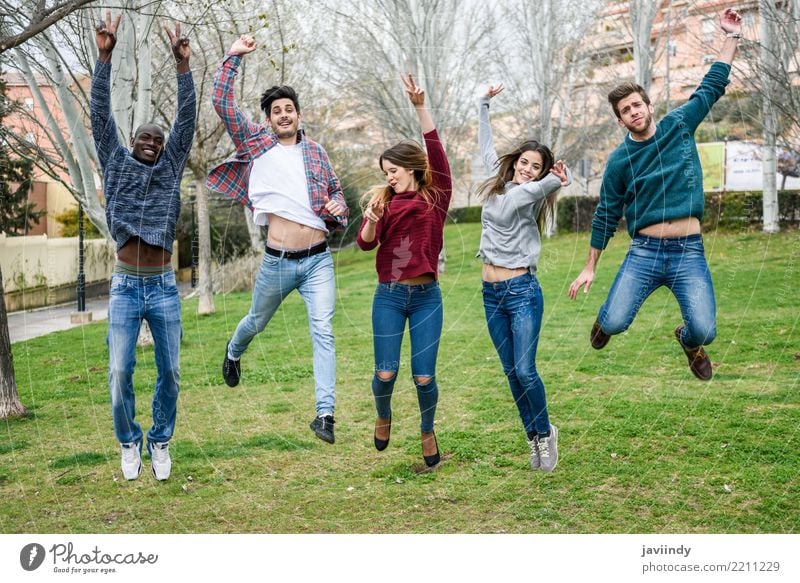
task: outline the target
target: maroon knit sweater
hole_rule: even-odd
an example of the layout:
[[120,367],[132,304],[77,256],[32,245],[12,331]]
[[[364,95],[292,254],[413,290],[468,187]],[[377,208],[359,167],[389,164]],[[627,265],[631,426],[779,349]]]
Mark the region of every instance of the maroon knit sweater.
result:
[[407,279],[430,273],[438,280],[438,259],[443,243],[443,228],[452,194],[452,185],[449,164],[436,129],[424,135],[428,158],[433,178],[433,205],[427,203],[416,191],[394,194],[386,207],[383,217],[377,222],[375,239],[371,242],[364,242],[360,234],[366,219],[362,223],[356,242],[362,250],[371,250],[380,244],[376,256],[376,265],[379,281],[383,283]]

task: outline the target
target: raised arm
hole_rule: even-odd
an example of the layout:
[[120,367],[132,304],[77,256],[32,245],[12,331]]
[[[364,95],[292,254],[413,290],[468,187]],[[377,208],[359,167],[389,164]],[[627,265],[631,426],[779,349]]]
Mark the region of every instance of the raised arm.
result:
[[106,11],[105,21],[99,21],[95,26],[98,57],[92,80],[90,103],[90,113],[92,129],[95,146],[100,164],[104,168],[114,149],[120,146],[117,128],[111,110],[111,56],[116,43],[116,36],[121,18],[121,14],[112,22],[110,11]]
[[174,34],[169,28],[164,27],[168,37],[176,64],[178,91],[177,115],[171,129],[166,147],[166,154],[171,160],[182,161],[188,156],[194,136],[196,117],[196,94],[189,63],[191,52],[188,38],[181,36],[181,28],[180,23],[176,21]]
[[727,9],[720,14],[720,26],[726,37],[717,59],[712,65],[693,94],[682,108],[686,122],[691,131],[695,130],[706,116],[713,106],[724,94],[729,81],[731,66],[741,34],[741,16],[732,9]]
[[419,122],[422,133],[426,134],[436,129],[425,102],[424,90],[415,83],[410,73],[406,76],[401,76],[406,91],[411,102],[415,109]]
[[478,138],[481,157],[484,163],[484,167],[487,174],[494,174],[497,169],[498,157],[494,146],[492,133],[489,116],[490,100],[504,89],[504,84],[490,86],[484,96],[482,96],[479,102],[479,121]]
[[721,28],[726,34],[726,38],[717,60],[724,63],[731,65],[738,45],[738,42],[741,37],[741,16],[734,10],[728,8],[720,14],[720,24]]
[[251,134],[257,132],[260,126],[250,121],[244,113],[239,108],[234,96],[234,82],[242,56],[255,50],[257,46],[254,39],[248,35],[243,35],[234,42],[217,70],[215,75],[212,96],[212,104],[215,110],[222,120],[236,147],[239,148]]

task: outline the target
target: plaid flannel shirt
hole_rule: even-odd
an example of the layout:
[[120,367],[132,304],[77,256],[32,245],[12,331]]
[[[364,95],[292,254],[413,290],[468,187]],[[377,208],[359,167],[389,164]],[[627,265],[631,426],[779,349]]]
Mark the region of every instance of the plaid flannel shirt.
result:
[[[252,122],[237,106],[234,95],[234,82],[242,56],[227,54],[225,58],[216,71],[213,88],[212,102],[236,148],[236,152],[224,162],[211,170],[206,183],[211,190],[224,193],[252,209],[252,204],[248,196],[249,179],[253,161],[278,144],[278,137],[265,125]],[[298,143],[302,144],[302,150],[310,204],[313,211],[323,220],[330,231],[341,230],[347,226],[349,211],[345,202],[340,183],[332,168],[325,150],[318,144],[303,136],[303,131],[298,130]],[[337,218],[323,209],[328,199],[337,201],[345,207],[345,213]]]

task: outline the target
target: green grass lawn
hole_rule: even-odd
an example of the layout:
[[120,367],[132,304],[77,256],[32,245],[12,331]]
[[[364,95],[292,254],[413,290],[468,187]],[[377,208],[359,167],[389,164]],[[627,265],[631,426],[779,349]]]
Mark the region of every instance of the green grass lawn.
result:
[[[375,282],[374,255],[351,249],[336,254],[338,304],[335,325],[338,371],[336,445],[323,444],[308,428],[314,412],[310,339],[302,300],[294,293],[243,357],[243,384],[231,390],[219,373],[226,340],[249,307],[249,293],[217,296],[215,316],[197,317],[195,300],[183,303],[182,381],[171,480],[160,484],[150,476],[148,458],[141,479],[131,483],[122,479],[110,414],[104,321],[13,345],[19,394],[31,415],[2,423],[0,436],[0,532],[99,533],[389,533],[634,533],[797,533],[800,529],[800,333],[799,329],[800,237],[796,232],[769,237],[755,233],[706,235],[706,245],[718,301],[718,337],[708,350],[716,369],[712,382],[695,381],[672,333],[681,316],[675,299],[662,289],[648,300],[631,328],[598,353],[588,345],[589,330],[627,248],[627,235],[618,236],[601,259],[599,276],[590,294],[572,303],[565,294],[588,253],[587,235],[561,236],[544,242],[539,275],[546,301],[538,363],[547,391],[551,420],[560,427],[560,461],[553,475],[530,471],[524,433],[485,325],[480,288],[480,264],[474,259],[480,225],[466,224],[446,228],[447,272],[441,276],[445,313],[437,376],[441,392],[436,428],[442,453],[450,456],[437,472],[420,474],[419,414],[408,364],[407,338],[393,404],[394,420],[390,447],[379,454],[373,447],[371,304]],[[151,349],[140,350],[135,377],[139,420],[147,431],[155,369]]]

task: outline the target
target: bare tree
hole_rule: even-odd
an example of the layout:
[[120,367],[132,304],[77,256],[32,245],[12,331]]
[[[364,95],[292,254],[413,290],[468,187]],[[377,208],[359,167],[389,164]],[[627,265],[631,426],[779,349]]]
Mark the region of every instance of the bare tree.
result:
[[56,0],[48,7],[44,0],[11,1],[5,0],[0,0],[0,18],[4,21],[0,27],[0,54],[20,45],[80,8],[93,2],[95,0]]
[[653,24],[661,3],[661,0],[628,0],[630,19],[630,25],[633,41],[633,52],[636,82],[649,92],[652,78],[652,67],[655,60],[656,43],[652,43]]
[[13,363],[5,302],[2,270],[0,267],[0,419],[17,416],[21,416],[26,413],[26,409],[19,400],[16,384]]
[[[492,15],[488,9],[474,1],[442,0],[423,2],[416,0],[356,0],[345,12],[338,9],[337,2],[328,2],[335,17],[328,52],[329,66],[333,71],[332,80],[349,99],[355,113],[377,121],[387,141],[403,137],[415,137],[419,135],[418,123],[412,108],[408,107],[399,77],[402,72],[412,72],[426,92],[426,98],[437,126],[443,134],[457,135],[474,117],[474,102],[487,65]],[[453,144],[445,143],[450,150]]]

